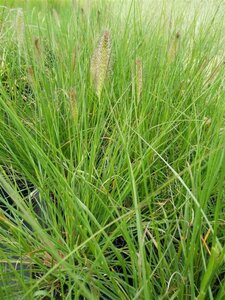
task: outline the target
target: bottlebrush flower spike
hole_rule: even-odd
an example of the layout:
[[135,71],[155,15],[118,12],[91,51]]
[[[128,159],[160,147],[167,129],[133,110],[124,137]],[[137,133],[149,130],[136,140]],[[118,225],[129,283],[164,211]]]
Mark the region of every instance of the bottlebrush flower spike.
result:
[[56,9],[53,8],[53,12],[52,10],[54,20],[56,25],[60,28],[61,26],[60,22],[60,18]]
[[76,120],[78,115],[77,102],[76,92],[74,88],[71,88],[68,93],[70,104],[70,106],[72,118]]
[[16,18],[15,27],[16,25],[15,31],[16,29],[16,36],[18,43],[18,44],[20,48],[24,41],[25,28],[24,17],[23,9],[22,8],[18,8]]
[[142,65],[142,61],[141,59],[137,59],[136,62],[136,88],[137,98],[139,102],[142,91],[142,80],[143,76]]
[[171,42],[168,53],[168,61],[169,63],[173,63],[175,60],[177,55],[179,44],[180,34],[181,33],[177,32],[175,37],[173,41]]
[[33,68],[30,66],[27,68],[27,78],[30,84],[34,84],[35,81],[34,72]]
[[98,98],[100,98],[104,84],[105,81],[108,75],[110,70],[111,54],[111,37],[109,31],[104,31],[104,32],[99,41],[98,46],[95,50],[92,57],[91,62],[91,74],[92,78]]
[[39,60],[40,59],[42,58],[42,49],[41,45],[40,40],[39,38],[35,38],[34,42],[35,50],[35,54]]

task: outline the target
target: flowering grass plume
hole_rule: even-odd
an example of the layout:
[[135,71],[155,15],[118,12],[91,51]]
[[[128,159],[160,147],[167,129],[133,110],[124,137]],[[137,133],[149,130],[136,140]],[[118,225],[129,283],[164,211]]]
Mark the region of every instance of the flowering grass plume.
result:
[[35,38],[34,43],[35,49],[35,53],[38,59],[41,59],[42,57],[42,50],[40,40],[39,38]]
[[25,30],[24,15],[23,10],[22,8],[18,8],[16,18],[15,26],[16,28],[15,27],[16,32],[16,36],[19,47],[21,47],[24,41]]
[[52,10],[54,20],[56,25],[60,28],[61,27],[60,18],[56,9],[53,8],[53,12]]
[[109,31],[104,31],[104,32],[99,41],[98,46],[95,50],[92,57],[91,64],[91,74],[97,96],[100,98],[104,84],[105,81],[108,75],[110,69],[111,55],[111,37]]
[[136,72],[135,76],[136,80],[136,88],[137,98],[139,102],[141,94],[142,93],[143,75],[142,60],[141,59],[137,59],[136,62]]
[[177,32],[175,37],[172,41],[169,48],[168,53],[168,61],[170,64],[174,62],[176,58],[178,50],[180,37],[180,34],[181,33]]
[[72,55],[71,64],[73,72],[75,69],[77,57],[76,56],[76,49],[74,49]]
[[71,88],[68,93],[70,104],[71,114],[73,119],[77,119],[78,113],[77,105],[77,101],[76,92],[74,88]]
[[33,84],[35,81],[34,75],[34,71],[32,67],[30,65],[27,69],[27,77],[30,84]]

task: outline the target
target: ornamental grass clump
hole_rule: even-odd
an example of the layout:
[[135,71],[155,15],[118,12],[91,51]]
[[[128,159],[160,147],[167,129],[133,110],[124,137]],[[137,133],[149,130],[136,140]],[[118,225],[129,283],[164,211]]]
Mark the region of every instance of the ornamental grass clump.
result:
[[109,31],[104,31],[104,32],[99,41],[98,45],[93,54],[91,61],[91,75],[95,89],[96,94],[100,99],[104,83],[108,75],[110,70],[111,54],[111,36]]
[[[0,6],[1,43],[0,50],[0,275],[0,299],[61,299],[112,300],[143,299],[176,299],[225,300],[224,262],[225,254],[224,232],[225,208],[225,109],[224,94],[225,80],[224,48],[225,4],[203,12],[202,0],[188,1],[183,0],[101,1],[77,0],[73,1],[13,0],[0,0],[1,5],[9,5],[8,9]],[[15,24],[18,2],[24,7],[25,38],[19,49]],[[53,15],[53,8],[59,13],[60,27]],[[178,27],[182,34],[175,36]],[[99,40],[94,39],[99,32]]]

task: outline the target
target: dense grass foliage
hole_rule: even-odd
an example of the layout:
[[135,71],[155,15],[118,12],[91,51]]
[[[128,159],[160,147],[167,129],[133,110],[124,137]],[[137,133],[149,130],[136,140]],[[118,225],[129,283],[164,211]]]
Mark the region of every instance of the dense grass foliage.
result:
[[164,1],[126,1],[48,1],[1,1],[0,14],[1,43],[0,48],[0,190],[0,299],[125,299],[225,299],[224,262],[225,256],[225,192],[225,101],[224,18],[225,6],[217,1],[205,1],[204,10],[202,2]]

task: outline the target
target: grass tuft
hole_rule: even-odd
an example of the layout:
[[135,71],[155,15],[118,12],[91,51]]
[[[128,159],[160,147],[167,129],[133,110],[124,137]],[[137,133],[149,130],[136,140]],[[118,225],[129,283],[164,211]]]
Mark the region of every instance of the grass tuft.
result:
[[[221,300],[225,298],[224,264],[225,254],[224,226],[225,212],[225,88],[225,60],[224,45],[225,7],[223,1],[200,1],[155,1],[151,0],[129,1],[70,1],[48,0],[38,1],[0,0],[0,31],[1,35],[0,54],[0,299],[116,300],[141,299],[176,299]],[[100,32],[99,42],[94,44]]]

